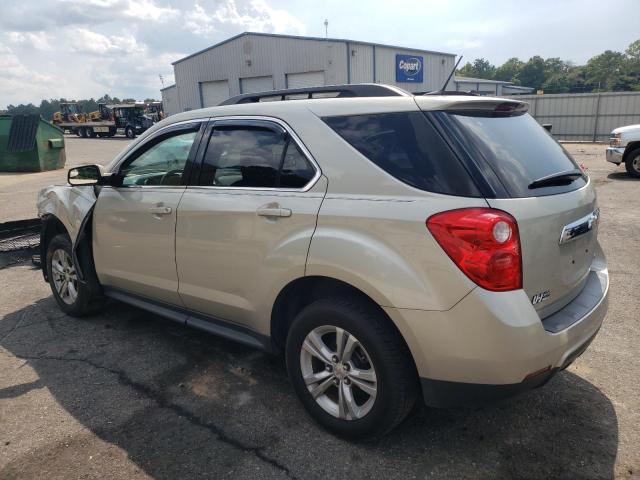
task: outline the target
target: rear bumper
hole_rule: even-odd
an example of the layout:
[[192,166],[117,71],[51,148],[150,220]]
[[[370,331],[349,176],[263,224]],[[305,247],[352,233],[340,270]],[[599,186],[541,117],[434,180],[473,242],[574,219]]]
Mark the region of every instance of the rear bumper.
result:
[[[498,293],[476,288],[450,310],[445,312],[431,312],[385,308],[403,335],[413,355],[421,381],[425,403],[431,406],[442,407],[480,404],[517,394],[544,384],[558,371],[566,367],[584,352],[597,333],[605,317],[608,305],[609,276],[604,258],[601,254],[593,263],[591,275],[597,276],[598,292],[593,284],[560,311],[542,322],[524,291],[502,292]],[[554,316],[552,324],[544,325]]]
[[611,147],[606,148],[606,161],[618,165],[622,164],[625,148]]
[[585,351],[596,336],[597,332],[574,351],[561,367],[550,368],[528,378],[519,383],[509,384],[478,384],[444,381],[424,378],[420,379],[424,402],[430,406],[440,408],[467,407],[484,405],[515,396],[530,390],[543,386],[559,371],[566,368]]

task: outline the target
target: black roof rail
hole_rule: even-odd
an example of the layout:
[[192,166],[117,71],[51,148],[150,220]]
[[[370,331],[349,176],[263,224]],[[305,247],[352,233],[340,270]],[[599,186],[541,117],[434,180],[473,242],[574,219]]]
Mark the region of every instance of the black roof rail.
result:
[[394,86],[382,84],[346,84],[342,85],[335,85],[312,87],[298,88],[268,91],[244,94],[232,97],[220,103],[218,106],[260,102],[261,99],[268,98],[281,101],[288,100],[288,96],[298,96],[307,95],[308,100],[314,98],[314,94],[333,93],[337,93],[336,98],[357,97],[373,97],[396,96],[412,96],[409,92]]

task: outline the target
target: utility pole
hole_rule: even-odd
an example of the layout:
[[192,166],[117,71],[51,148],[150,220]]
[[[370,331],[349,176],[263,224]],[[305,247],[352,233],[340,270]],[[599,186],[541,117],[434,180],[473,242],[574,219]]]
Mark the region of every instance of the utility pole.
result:
[[325,38],[328,38],[328,23],[329,25],[328,19],[325,19],[324,23],[325,29]]

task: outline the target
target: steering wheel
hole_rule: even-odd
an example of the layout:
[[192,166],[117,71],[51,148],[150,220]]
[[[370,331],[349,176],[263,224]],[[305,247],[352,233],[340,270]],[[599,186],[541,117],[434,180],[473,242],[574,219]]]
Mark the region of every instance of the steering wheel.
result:
[[183,170],[184,169],[175,169],[167,172],[162,176],[160,181],[160,185],[167,185],[166,181],[171,178],[174,177],[181,177]]

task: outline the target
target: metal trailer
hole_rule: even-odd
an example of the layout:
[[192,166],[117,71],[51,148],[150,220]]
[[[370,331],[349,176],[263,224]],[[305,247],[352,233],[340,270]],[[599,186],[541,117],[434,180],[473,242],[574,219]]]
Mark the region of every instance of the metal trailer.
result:
[[62,122],[56,124],[58,127],[84,138],[107,137],[112,137],[121,131],[127,138],[134,138],[145,131],[152,126],[154,122],[152,118],[144,114],[145,105],[141,104],[115,104],[106,106],[112,114],[110,119],[106,120],[102,120],[81,122]]

